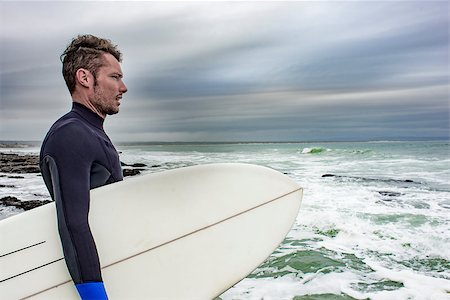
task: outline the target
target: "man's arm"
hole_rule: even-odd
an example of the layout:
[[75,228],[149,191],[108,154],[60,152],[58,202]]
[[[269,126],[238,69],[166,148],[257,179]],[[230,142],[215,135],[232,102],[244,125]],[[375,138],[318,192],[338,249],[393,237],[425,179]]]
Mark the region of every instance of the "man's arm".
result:
[[106,299],[106,293],[103,286],[98,255],[94,240],[90,229],[88,220],[90,197],[90,172],[97,145],[97,139],[87,134],[86,129],[75,124],[68,124],[54,133],[47,141],[45,145],[45,152],[41,160],[41,166],[44,179],[56,203],[58,223],[58,227],[66,263],[70,274],[79,292],[82,299],[89,299],[91,293],[103,292],[104,297],[95,299]]

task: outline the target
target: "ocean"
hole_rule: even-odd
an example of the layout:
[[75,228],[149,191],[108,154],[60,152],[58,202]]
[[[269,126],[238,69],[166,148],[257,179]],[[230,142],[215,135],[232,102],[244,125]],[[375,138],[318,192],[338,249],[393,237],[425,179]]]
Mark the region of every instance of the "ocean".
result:
[[[221,162],[241,162],[267,166],[284,173],[299,183],[304,189],[303,202],[295,224],[281,245],[268,259],[246,278],[220,296],[221,300],[254,299],[275,300],[342,299],[450,299],[450,146],[448,141],[393,142],[389,141],[373,142],[256,143],[152,144],[139,143],[116,145],[122,161],[128,164],[144,163],[149,166],[143,173],[152,173],[185,166]],[[41,177],[36,174],[21,174],[24,178],[0,177],[0,197],[14,196],[22,200],[50,199]],[[11,144],[1,147],[0,152],[26,153],[37,154],[39,149],[38,145],[23,147]],[[22,211],[11,207],[0,207],[0,220],[9,217]]]

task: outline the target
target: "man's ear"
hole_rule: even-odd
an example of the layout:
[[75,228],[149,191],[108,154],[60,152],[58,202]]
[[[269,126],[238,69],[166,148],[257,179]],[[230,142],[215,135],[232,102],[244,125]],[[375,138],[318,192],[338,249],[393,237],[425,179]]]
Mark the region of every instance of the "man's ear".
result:
[[76,71],[76,81],[81,85],[84,87],[88,88],[93,85],[93,77],[92,73],[89,70],[81,68]]

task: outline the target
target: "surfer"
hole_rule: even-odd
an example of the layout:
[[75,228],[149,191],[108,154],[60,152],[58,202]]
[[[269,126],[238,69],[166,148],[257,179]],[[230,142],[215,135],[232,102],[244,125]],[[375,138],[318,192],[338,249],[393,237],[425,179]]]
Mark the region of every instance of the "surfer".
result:
[[103,283],[97,249],[88,222],[90,195],[90,189],[122,180],[123,176],[118,154],[103,128],[104,119],[109,115],[118,113],[121,99],[127,88],[122,80],[123,75],[120,64],[123,55],[111,41],[91,35],[81,35],[73,39],[61,56],[63,66],[62,73],[72,98],[72,109],[53,124],[43,142],[40,155],[40,165],[43,178],[52,198],[56,203],[58,228],[67,267],[81,299],[107,299],[107,294]]

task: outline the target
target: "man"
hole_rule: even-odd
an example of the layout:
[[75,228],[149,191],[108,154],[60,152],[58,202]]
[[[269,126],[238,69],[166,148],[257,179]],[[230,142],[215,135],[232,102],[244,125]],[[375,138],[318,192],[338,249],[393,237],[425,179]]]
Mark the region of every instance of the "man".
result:
[[118,153],[103,129],[103,123],[106,116],[118,113],[122,95],[128,91],[122,80],[123,75],[119,62],[121,62],[121,53],[110,41],[90,35],[81,35],[74,39],[61,56],[63,67],[62,73],[73,100],[72,109],[53,124],[45,138],[40,152],[40,165],[43,178],[52,198],[56,203],[58,227],[66,263],[70,274],[82,299],[107,299],[107,295],[102,279],[98,254],[88,222],[90,195],[90,189],[118,181],[123,179]]

